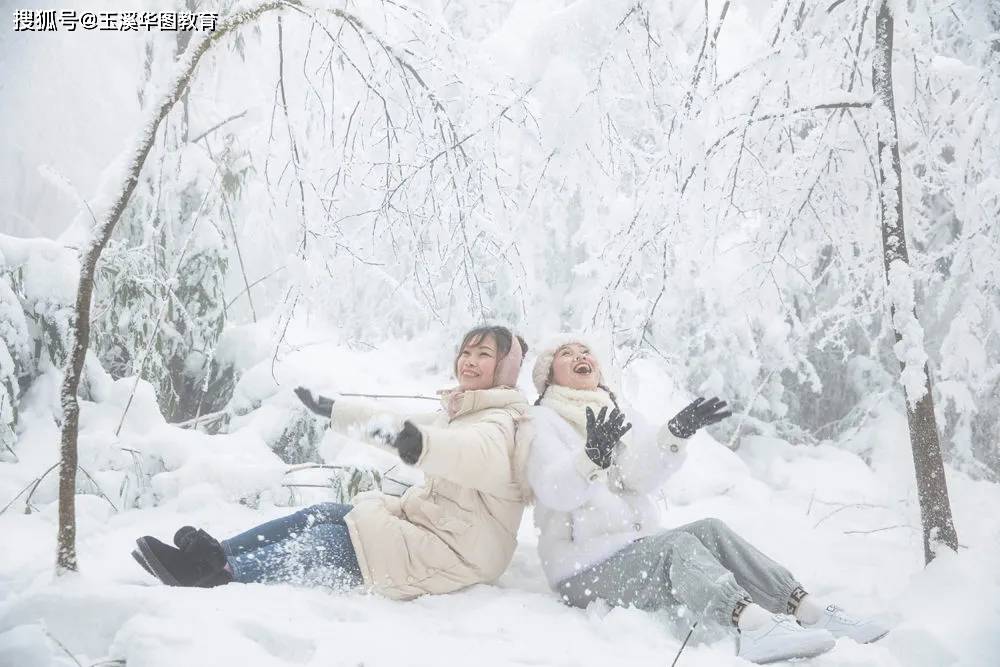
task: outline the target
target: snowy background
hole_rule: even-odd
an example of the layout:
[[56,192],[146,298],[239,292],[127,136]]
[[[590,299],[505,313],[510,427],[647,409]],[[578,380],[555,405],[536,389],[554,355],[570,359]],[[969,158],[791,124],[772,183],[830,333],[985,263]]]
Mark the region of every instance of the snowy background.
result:
[[[736,406],[737,416],[696,437],[691,458],[662,491],[666,525],[719,516],[794,571],[811,591],[856,610],[889,615],[897,626],[872,647],[844,641],[809,665],[1000,665],[1000,149],[1000,8],[982,0],[895,1],[895,82],[907,231],[921,327],[907,349],[894,349],[881,254],[871,101],[874,2],[842,1],[433,0],[332,2],[270,12],[211,51],[159,131],[134,195],[99,265],[82,402],[77,506],[80,574],[53,581],[58,447],[62,414],[58,394],[82,245],[94,220],[108,211],[126,151],[190,41],[186,33],[13,33],[13,9],[71,9],[25,0],[0,14],[0,665],[238,665],[669,664],[681,643],[663,619],[631,610],[566,609],[546,590],[528,512],[514,562],[498,584],[406,603],[290,586],[231,586],[211,591],[170,589],[153,582],[128,556],[135,538],[195,523],[222,537],[309,503],[342,496],[350,485],[323,464],[388,471],[394,460],[330,432],[299,405],[291,390],[300,383],[322,391],[432,395],[447,384],[454,343],[465,327],[484,321],[509,323],[533,343],[558,330],[587,330],[606,335],[625,395],[651,420],[663,421],[697,394],[721,395]],[[928,357],[960,548],[925,567],[898,355]],[[235,3],[92,1],[78,11],[215,11],[227,16]],[[729,642],[688,646],[679,665],[737,665]],[[415,482],[420,473],[396,468],[389,475]],[[529,354],[521,385],[532,399]],[[409,400],[400,407],[431,410],[429,401]]]

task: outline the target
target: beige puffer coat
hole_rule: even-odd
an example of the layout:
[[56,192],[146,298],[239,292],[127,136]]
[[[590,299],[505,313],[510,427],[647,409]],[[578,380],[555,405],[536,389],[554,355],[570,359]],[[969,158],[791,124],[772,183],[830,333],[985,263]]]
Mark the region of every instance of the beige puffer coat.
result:
[[[515,452],[515,427],[528,408],[524,396],[515,389],[497,388],[463,392],[451,418],[446,412],[409,418],[423,434],[423,451],[415,465],[425,473],[425,484],[408,489],[400,499],[373,491],[357,496],[353,510],[345,518],[366,585],[393,599],[410,599],[421,595],[448,593],[476,583],[492,582],[502,574],[512,558],[525,501],[522,473],[526,452]],[[341,399],[334,404],[331,428],[377,443],[376,432],[399,426],[402,419],[369,402]]]

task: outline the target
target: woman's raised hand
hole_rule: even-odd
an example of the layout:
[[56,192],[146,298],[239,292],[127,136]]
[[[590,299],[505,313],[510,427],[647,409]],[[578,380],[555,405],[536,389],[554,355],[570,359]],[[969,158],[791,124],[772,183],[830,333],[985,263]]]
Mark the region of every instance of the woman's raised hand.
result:
[[631,423],[624,424],[625,416],[616,406],[606,418],[607,407],[603,407],[596,417],[592,409],[588,407],[586,411],[587,425],[587,438],[585,448],[586,453],[593,463],[603,469],[608,468],[612,461],[615,447],[623,435],[633,427]]
[[392,443],[396,450],[401,460],[408,464],[413,465],[418,461],[422,453],[423,445],[423,438],[419,429],[409,421],[405,421],[402,430],[395,437]]
[[732,410],[723,410],[728,404],[715,397],[707,400],[703,397],[699,397],[683,409],[673,418],[668,423],[668,428],[677,438],[688,438],[701,428],[718,422],[732,415]]
[[294,393],[305,406],[313,412],[323,417],[331,418],[334,400],[322,395],[314,396],[310,390],[304,387],[300,386],[294,389]]

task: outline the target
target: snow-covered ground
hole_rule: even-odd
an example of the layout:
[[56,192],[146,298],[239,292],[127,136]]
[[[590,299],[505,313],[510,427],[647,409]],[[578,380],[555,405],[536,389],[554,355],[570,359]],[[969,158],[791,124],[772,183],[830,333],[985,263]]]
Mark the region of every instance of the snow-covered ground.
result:
[[[0,666],[36,667],[124,660],[129,667],[196,665],[284,666],[301,665],[669,665],[681,644],[664,619],[634,610],[594,608],[584,611],[562,606],[547,588],[535,553],[536,535],[527,511],[513,563],[496,586],[481,585],[450,595],[397,603],[372,595],[284,585],[232,585],[210,590],[168,588],[139,569],[129,555],[135,538],[146,533],[168,540],[179,525],[195,523],[222,537],[288,512],[289,491],[280,486],[287,468],[266,446],[267,433],[296,405],[291,390],[298,382],[326,390],[429,393],[445,383],[446,354],[429,362],[420,341],[361,352],[331,343],[303,346],[279,360],[272,380],[270,359],[247,372],[238,390],[266,397],[265,406],[236,424],[231,435],[209,436],[164,425],[148,387],[141,384],[119,437],[113,435],[133,381],[105,382],[97,388],[102,402],[84,404],[80,459],[115,504],[132,497],[138,507],[119,512],[95,493],[78,495],[80,574],[53,580],[56,513],[54,477],[46,478],[31,498],[36,511],[25,515],[23,497],[0,516]],[[746,437],[736,454],[703,433],[698,435],[688,462],[664,489],[667,526],[711,516],[722,518],[794,572],[813,593],[857,611],[887,614],[896,626],[885,640],[865,647],[842,639],[833,651],[806,664],[898,667],[987,666],[1000,664],[1000,487],[950,472],[949,483],[962,549],[942,554],[924,569],[904,419],[887,408],[843,443],[806,447],[761,437]],[[52,415],[58,404],[55,373],[48,375],[24,398],[17,463],[0,463],[0,503],[5,504],[57,459],[58,431]],[[686,401],[652,365],[639,361],[623,377],[625,391],[649,418],[663,417]],[[677,664],[691,667],[747,664],[734,657],[732,638],[688,646]],[[319,449],[326,461],[366,459],[388,466],[382,454],[329,434]],[[143,487],[128,489],[128,469],[156,454],[164,462]],[[324,499],[324,491],[304,487],[294,497],[297,505]],[[260,497],[257,509],[240,503],[240,497]],[[870,465],[848,450],[872,452]]]

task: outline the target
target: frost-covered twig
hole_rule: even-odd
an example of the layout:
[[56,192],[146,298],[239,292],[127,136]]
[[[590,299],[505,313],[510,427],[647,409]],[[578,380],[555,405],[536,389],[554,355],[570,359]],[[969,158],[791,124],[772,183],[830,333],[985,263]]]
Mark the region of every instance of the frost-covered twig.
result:
[[674,659],[671,664],[671,667],[675,667],[682,653],[694,631],[698,625],[697,620],[691,627],[684,640]]
[[118,509],[108,496],[104,492],[100,485],[82,466],[78,466],[78,469],[88,478],[98,491],[99,496],[105,499],[116,513],[119,511]]
[[243,111],[232,115],[208,128],[190,141],[190,143],[196,143],[203,138],[231,121],[236,120],[245,116],[248,110],[244,109]]
[[[19,458],[12,448],[9,443],[4,440],[0,440],[0,442],[3,442],[5,448],[14,458],[14,463],[18,463],[20,460]],[[0,424],[0,427],[10,430],[5,424]]]
[[278,87],[280,94],[280,102],[284,117],[292,154],[292,162],[300,197],[300,210],[302,229],[302,239],[299,248],[300,252],[305,252],[307,235],[306,230],[307,226],[305,206],[305,190],[301,170],[301,162],[288,108],[284,79],[284,53],[282,21],[280,14],[277,18],[278,52]]
[[226,303],[226,308],[228,308],[234,304],[237,299],[245,293],[249,293],[250,289],[278,272],[286,268],[287,268],[285,264],[276,268],[252,282],[246,285],[245,289],[239,293]]
[[[30,501],[33,495],[43,480],[51,471],[60,466],[59,461],[51,466],[38,478],[32,484],[25,501],[26,512],[31,509]],[[75,481],[75,474],[74,479]]]
[[869,534],[883,532],[889,530],[904,528],[915,530],[913,526],[905,525],[893,525],[867,530],[849,530],[841,531],[845,534]]
[[79,667],[84,667],[69,649],[58,639],[42,624],[42,629],[45,635],[49,637],[62,651],[66,653],[73,662]]
[[404,399],[418,399],[425,400],[440,401],[440,397],[427,396],[423,395],[410,395],[388,394],[353,393],[347,392],[337,392],[339,396],[374,398],[388,398],[393,399],[397,398]]
[[686,93],[682,103],[683,112],[689,115],[699,82],[705,67],[704,62],[706,52],[715,49],[718,36],[720,32],[730,4],[729,0],[724,3],[711,37],[711,44],[709,44],[708,2],[705,0],[705,33],[700,52],[696,60],[691,83]]
[[[224,197],[222,197],[223,210],[225,211],[233,237],[233,241],[245,287],[243,291],[226,304],[227,311],[229,306],[244,293],[246,292],[253,322],[256,323],[257,319],[256,312],[250,290],[252,285],[249,283],[243,258],[231,210]],[[254,283],[259,282],[262,278]]]
[[829,14],[846,0],[835,0],[827,7],[826,12]]
[[[730,129],[714,141],[706,150],[702,161],[709,159],[726,139],[743,130],[749,125],[765,121],[788,117],[794,115],[816,111],[825,110],[864,108],[871,108],[872,101],[863,101],[846,100],[840,101],[823,103],[767,113],[749,119],[744,123]],[[696,170],[700,162],[692,166],[679,191],[683,194]]]
[[[822,517],[814,524],[813,528],[816,528],[828,519],[843,511],[850,509],[866,509],[885,508],[884,506],[866,503],[851,503],[841,505],[832,511]],[[816,501],[822,503],[824,501]]]
[[727,443],[727,448],[735,452],[738,447],[736,443],[744,424],[748,418],[757,398],[770,380],[774,373],[773,369],[766,376],[762,382],[757,386],[755,391],[747,401],[745,410],[741,414],[735,430]]
[[280,384],[275,374],[275,367],[277,360],[280,347],[285,338],[295,310],[300,294],[300,290],[293,286],[289,290],[286,294],[284,301],[285,304],[294,289],[295,296],[287,316],[282,332],[275,345],[275,349],[272,358],[270,368],[270,373],[272,378],[276,384]]
[[14,502],[30,488],[37,480],[32,480],[34,481],[30,482],[19,491],[0,511],[0,516],[8,509],[12,506]]
[[292,465],[285,471],[285,475],[305,470],[321,469],[338,470],[348,469],[349,466],[338,465],[334,464],[306,463],[298,464]]
[[210,413],[187,420],[181,422],[177,422],[171,425],[184,429],[197,429],[198,426],[205,427],[213,425],[218,422],[224,420],[229,413],[225,410]]

